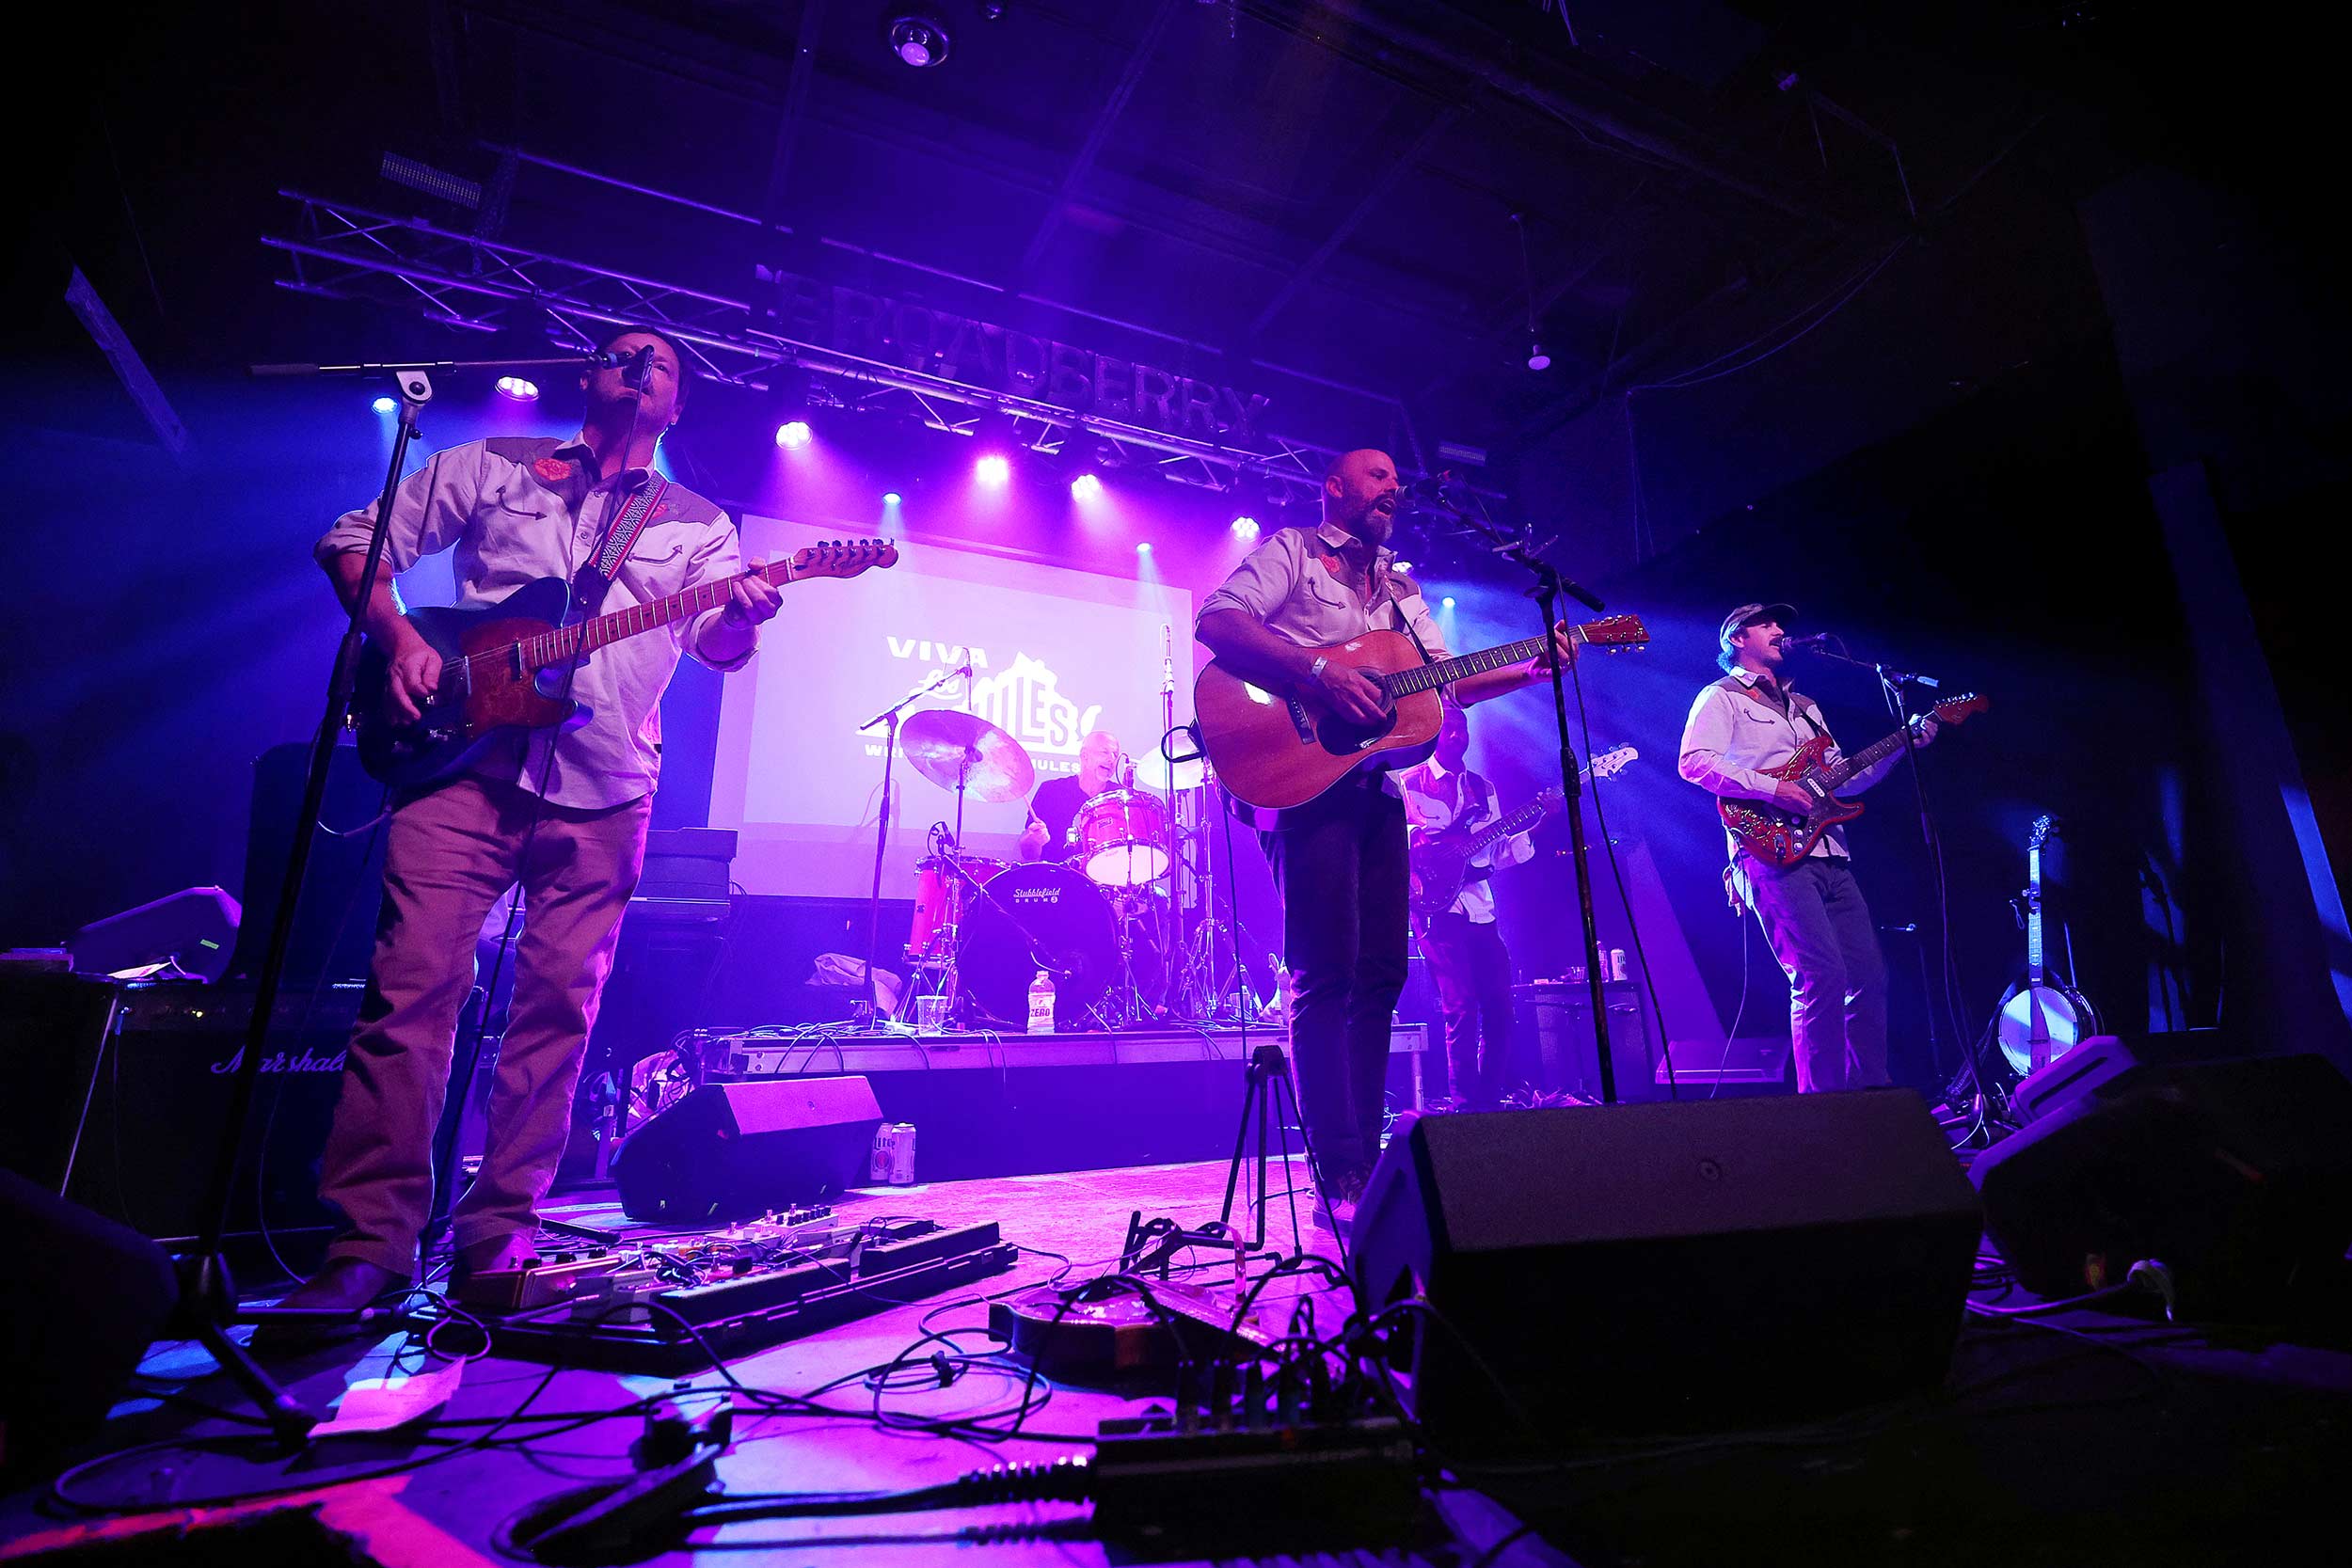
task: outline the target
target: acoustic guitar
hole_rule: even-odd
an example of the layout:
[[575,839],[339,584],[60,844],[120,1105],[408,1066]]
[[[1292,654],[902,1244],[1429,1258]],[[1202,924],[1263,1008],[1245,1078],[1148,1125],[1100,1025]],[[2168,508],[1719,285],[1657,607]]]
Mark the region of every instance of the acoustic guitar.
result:
[[[1750,800],[1718,799],[1720,817],[1748,853],[1767,863],[1785,868],[1800,864],[1825,832],[1863,815],[1863,803],[1839,798],[1835,791],[1904,745],[1904,731],[1898,730],[1860,752],[1843,756],[1834,766],[1825,760],[1833,743],[1820,735],[1803,743],[1787,762],[1764,771],[1767,776],[1795,784],[1811,797],[1814,804],[1803,815]],[[1973,693],[1935,703],[1931,713],[1940,725],[1957,725],[1989,706],[1989,699]]]
[[[1232,795],[1250,806],[1281,809],[1304,805],[1360,768],[1386,770],[1416,765],[1432,754],[1442,716],[1441,688],[1467,677],[1547,653],[1551,639],[1541,636],[1431,663],[1403,631],[1374,630],[1341,644],[1308,651],[1354,669],[1380,691],[1384,712],[1379,721],[1363,725],[1338,716],[1317,701],[1267,691],[1213,659],[1196,680],[1195,707],[1200,745],[1218,779]],[[1568,628],[1574,642],[1613,652],[1645,645],[1650,637],[1637,615],[1622,614]]]
[[587,705],[567,693],[567,671],[600,648],[725,605],[736,581],[755,576],[778,587],[815,578],[847,578],[897,562],[896,546],[888,541],[864,540],[814,545],[739,577],[708,581],[668,597],[568,624],[570,586],[563,578],[540,578],[493,604],[420,608],[404,618],[444,660],[437,689],[416,721],[396,718],[388,705],[389,655],[371,637],[361,654],[353,707],[361,765],[372,777],[401,789],[425,789],[453,778],[501,735],[550,727],[579,728],[592,717]]

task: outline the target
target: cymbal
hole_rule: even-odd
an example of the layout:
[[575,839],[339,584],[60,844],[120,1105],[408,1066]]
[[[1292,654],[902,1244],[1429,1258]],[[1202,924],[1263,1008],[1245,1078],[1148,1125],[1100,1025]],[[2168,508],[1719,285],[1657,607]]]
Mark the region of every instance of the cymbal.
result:
[[1007,732],[976,715],[953,709],[930,709],[913,714],[900,729],[900,742],[909,763],[927,779],[947,790],[956,790],[961,777],[968,798],[985,802],[1010,801],[1027,797],[1035,783],[1035,768],[1025,750]]
[[1205,755],[1197,755],[1172,764],[1172,777],[1169,787],[1175,790],[1187,790],[1200,787],[1215,779]]

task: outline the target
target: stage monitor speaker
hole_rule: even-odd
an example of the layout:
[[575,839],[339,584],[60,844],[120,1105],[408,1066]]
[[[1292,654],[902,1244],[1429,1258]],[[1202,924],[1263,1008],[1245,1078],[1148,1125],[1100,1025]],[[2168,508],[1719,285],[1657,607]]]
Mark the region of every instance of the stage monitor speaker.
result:
[[83,927],[67,942],[76,971],[85,974],[134,977],[125,972],[155,973],[162,979],[218,980],[227,971],[240,927],[241,906],[220,887],[192,887]]
[[8,1260],[0,1276],[0,1474],[23,1475],[45,1465],[72,1445],[93,1434],[151,1341],[163,1332],[178,1296],[172,1267],[160,1247],[129,1230],[8,1172],[0,1172],[0,1255]]
[[850,1076],[705,1085],[658,1115],[622,1141],[612,1166],[625,1213],[635,1219],[679,1225],[738,1220],[838,1193],[862,1179],[882,1115],[866,1078]]
[[1979,1238],[1979,1204],[1924,1104],[1908,1090],[1424,1117],[1385,1151],[1358,1210],[1352,1262],[1359,1302],[1368,1310],[1418,1293],[1442,1321],[1418,1319],[1410,1399],[1438,1449],[1450,1457],[1554,1450],[1594,1433],[1681,1431],[1783,1421],[1935,1387],[1947,1370]]
[[2338,1268],[2352,1239],[2352,1084],[2322,1055],[2300,1054],[2131,1069],[2067,1101],[1979,1156],[1970,1172],[1984,1199],[1988,1231],[2026,1289],[2049,1299],[2072,1296],[2122,1281],[2137,1259],[2160,1259],[2172,1272],[2179,1312],[2199,1318],[2269,1312],[2282,1303],[2291,1285]]

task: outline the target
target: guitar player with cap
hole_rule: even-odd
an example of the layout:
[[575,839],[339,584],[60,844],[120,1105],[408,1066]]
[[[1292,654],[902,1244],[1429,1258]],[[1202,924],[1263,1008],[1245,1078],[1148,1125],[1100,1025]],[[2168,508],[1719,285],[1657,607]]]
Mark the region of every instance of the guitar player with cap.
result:
[[[345,1215],[324,1267],[284,1305],[350,1311],[414,1281],[434,1187],[430,1145],[447,1091],[458,1012],[474,982],[474,939],[494,902],[519,882],[527,910],[479,1173],[453,1210],[458,1275],[513,1266],[527,1252],[570,1125],[570,1106],[625,908],[639,877],[660,759],[659,702],[684,653],[723,673],[744,666],[779,602],[775,586],[743,573],[736,528],[720,507],[651,471],[659,440],[679,418],[688,394],[679,345],[660,333],[627,328],[600,346],[612,362],[583,373],[584,424],[574,437],[492,437],[439,451],[400,484],[365,629],[390,656],[386,701],[394,717],[412,721],[442,682],[441,657],[405,620],[390,575],[451,549],[463,598],[489,604],[550,576],[576,584],[579,614],[645,605],[715,579],[737,578],[725,604],[647,635],[608,642],[570,674],[569,692],[592,710],[584,726],[501,740],[453,781],[397,800],[388,831],[382,899],[371,973],[324,1159],[322,1191]],[[320,539],[314,553],[347,606],[358,589],[373,522],[373,507],[348,513]],[[609,580],[595,580],[599,557],[616,562]]]
[[[1736,911],[1752,907],[1790,987],[1790,1019],[1799,1093],[1887,1085],[1885,966],[1869,911],[1851,870],[1843,828],[1832,827],[1795,865],[1785,868],[1765,863],[1728,834],[1731,859],[1724,879]],[[1793,689],[1783,673],[1788,657],[1786,626],[1796,611],[1784,602],[1735,608],[1720,624],[1718,662],[1726,673],[1701,690],[1691,709],[1680,745],[1679,774],[1720,799],[1757,801],[1803,816],[1815,805],[1815,798],[1796,784],[1769,776],[1810,739],[1830,736],[1817,702]],[[1865,791],[1890,772],[1900,752],[1894,752],[1840,786],[1840,795]],[[1916,746],[1932,742],[1938,724],[1931,716],[1919,721]]]
[[[1254,818],[1284,908],[1284,957],[1295,981],[1291,1037],[1300,1112],[1315,1169],[1317,1225],[1343,1232],[1379,1150],[1392,1014],[1407,974],[1408,867],[1405,809],[1396,784],[1383,770],[1357,769],[1307,803]],[[1378,629],[1407,633],[1428,661],[1446,657],[1442,637],[1417,584],[1396,570],[1390,542],[1403,491],[1392,459],[1381,451],[1361,448],[1335,457],[1323,479],[1321,526],[1281,528],[1261,542],[1201,605],[1195,636],[1240,678],[1356,723],[1378,725],[1385,717],[1382,690],[1355,669],[1318,651]],[[1458,679],[1450,689],[1454,702],[1467,705],[1548,679],[1550,657],[1574,659],[1574,642],[1565,628],[1554,628],[1553,650]]]

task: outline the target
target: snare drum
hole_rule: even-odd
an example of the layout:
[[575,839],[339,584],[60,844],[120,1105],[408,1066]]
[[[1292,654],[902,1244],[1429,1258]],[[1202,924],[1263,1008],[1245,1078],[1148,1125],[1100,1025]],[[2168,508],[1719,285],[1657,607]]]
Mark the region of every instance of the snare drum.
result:
[[968,854],[961,857],[961,866],[970,882],[951,870],[946,856],[928,856],[918,863],[914,907],[908,945],[910,958],[947,958],[954,950],[957,935],[976,893],[974,884],[985,882],[1007,868],[1004,861]]
[[1137,789],[1117,788],[1094,796],[1081,805],[1072,825],[1073,863],[1096,883],[1115,887],[1139,886],[1160,879],[1168,870],[1168,815],[1161,798]]

